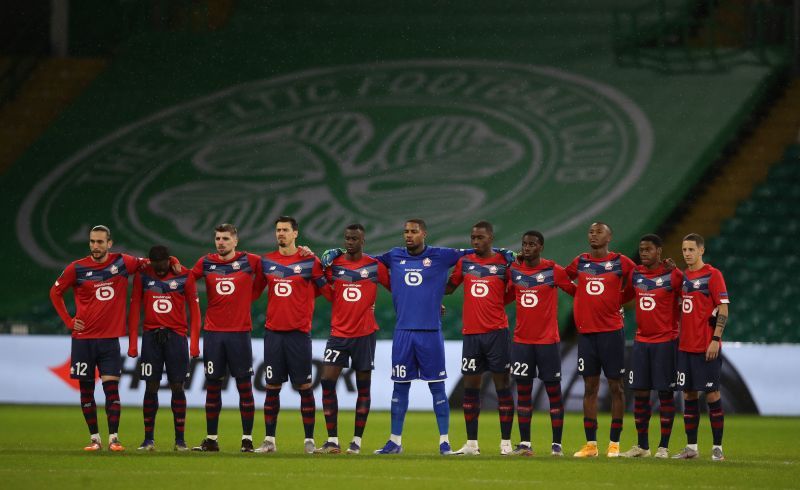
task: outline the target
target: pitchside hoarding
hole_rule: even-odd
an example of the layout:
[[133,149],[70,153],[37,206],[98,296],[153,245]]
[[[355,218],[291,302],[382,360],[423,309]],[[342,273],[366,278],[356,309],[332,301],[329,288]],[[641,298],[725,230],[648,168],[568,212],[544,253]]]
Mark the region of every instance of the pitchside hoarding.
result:
[[[792,369],[800,355],[800,345],[776,345],[729,343],[724,346],[722,390],[726,411],[758,413],[764,415],[800,415],[800,382]],[[2,335],[0,339],[0,372],[8,374],[0,379],[0,403],[31,404],[76,404],[79,397],[77,382],[69,378],[70,364],[70,339],[65,336],[18,336]],[[392,387],[390,379],[391,361],[391,341],[378,341],[372,387],[372,409],[389,409]],[[574,345],[564,344],[562,348],[562,383],[567,411],[581,411],[583,384],[575,371],[576,350]],[[446,351],[448,378],[445,382],[452,406],[460,407],[462,388],[460,369],[461,341],[446,341]],[[123,403],[130,406],[140,405],[144,391],[144,382],[140,380],[137,360],[125,357],[120,392]],[[188,406],[202,407],[205,402],[203,367],[201,360],[193,360],[186,384]],[[340,407],[349,408],[356,406],[355,374],[345,369],[337,389]],[[263,398],[264,386],[263,340],[253,340],[256,399]],[[409,407],[415,410],[431,410],[431,399],[425,383],[412,383]],[[318,404],[321,399],[320,377],[325,340],[313,340],[313,381]],[[299,395],[287,385],[281,394],[282,407],[299,407]],[[233,381],[224,385],[223,398],[225,406],[235,406],[238,396]],[[490,383],[484,383],[484,408],[492,408],[494,404],[494,391]],[[537,381],[534,396],[537,408],[547,408],[546,399]],[[607,409],[608,397],[602,382],[600,406]],[[169,389],[160,392],[160,403],[169,404]],[[122,352],[127,352],[127,339],[121,339]],[[769,365],[765,366],[764,359],[769,359]]]

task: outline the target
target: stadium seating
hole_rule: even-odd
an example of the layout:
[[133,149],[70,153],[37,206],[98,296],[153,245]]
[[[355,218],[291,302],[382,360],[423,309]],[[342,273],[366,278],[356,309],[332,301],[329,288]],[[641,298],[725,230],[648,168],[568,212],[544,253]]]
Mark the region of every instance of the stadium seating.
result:
[[797,300],[800,288],[792,279],[800,258],[794,254],[800,225],[800,145],[792,145],[786,149],[782,160],[771,168],[766,181],[756,188],[751,198],[739,204],[734,216],[724,222],[719,236],[707,238],[706,261],[721,269],[725,276],[732,304],[731,319],[726,334],[727,339],[738,341],[767,342],[800,342],[800,335],[793,320],[800,315],[800,304]]

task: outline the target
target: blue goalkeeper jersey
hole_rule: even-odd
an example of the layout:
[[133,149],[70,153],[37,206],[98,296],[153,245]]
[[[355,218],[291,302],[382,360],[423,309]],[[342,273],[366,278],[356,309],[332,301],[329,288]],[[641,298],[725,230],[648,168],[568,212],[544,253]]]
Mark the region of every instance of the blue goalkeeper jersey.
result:
[[395,329],[410,330],[441,330],[441,305],[447,282],[449,269],[455,265],[459,258],[473,251],[469,250],[426,246],[420,255],[410,255],[405,247],[397,247],[375,258],[382,262],[390,270],[392,298],[397,318]]

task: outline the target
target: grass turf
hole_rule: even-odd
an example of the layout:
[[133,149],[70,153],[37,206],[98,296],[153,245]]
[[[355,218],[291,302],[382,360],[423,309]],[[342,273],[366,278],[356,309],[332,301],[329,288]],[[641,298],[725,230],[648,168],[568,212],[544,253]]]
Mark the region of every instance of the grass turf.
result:
[[[220,419],[220,454],[176,453],[172,451],[173,430],[169,405],[159,410],[156,429],[157,453],[139,453],[135,450],[142,438],[141,408],[123,406],[120,435],[128,450],[122,454],[105,451],[107,435],[103,432],[104,450],[100,453],[84,453],[80,448],[89,440],[79,407],[0,406],[0,480],[3,488],[177,488],[245,488],[265,485],[271,488],[437,488],[473,485],[513,488],[518,485],[539,484],[569,488],[581,485],[621,488],[637,487],[716,488],[800,488],[800,462],[792,447],[798,435],[798,419],[734,415],[726,416],[725,452],[727,460],[718,464],[710,461],[710,429],[705,414],[700,425],[700,459],[691,461],[610,459],[576,460],[570,456],[583,443],[582,418],[577,414],[567,414],[564,430],[564,459],[549,456],[550,429],[547,414],[534,414],[533,433],[534,458],[502,457],[498,453],[499,435],[497,413],[485,410],[480,420],[480,443],[483,454],[477,457],[442,457],[438,455],[438,435],[433,413],[409,412],[403,437],[404,454],[397,456],[375,456],[370,453],[384,443],[389,434],[389,413],[371,412],[361,455],[306,455],[302,453],[302,427],[297,409],[282,409],[277,436],[278,453],[267,455],[238,453],[241,429],[238,411],[224,409]],[[205,432],[203,411],[194,409],[187,414],[187,443],[198,444]],[[466,440],[461,412],[451,413],[451,441],[455,450]],[[353,412],[340,412],[340,443],[345,447],[349,443],[353,424]],[[626,414],[622,443],[623,451],[635,443],[636,435],[631,414]],[[686,443],[680,416],[676,420],[671,446],[674,453]],[[607,444],[609,415],[601,415],[599,436],[601,449]],[[316,434],[318,446],[325,440],[324,421],[318,409]],[[651,421],[651,447],[658,445],[658,414]],[[263,423],[257,412],[255,442],[258,446],[263,432]],[[104,422],[101,399],[98,417]],[[517,439],[516,427],[511,440]]]

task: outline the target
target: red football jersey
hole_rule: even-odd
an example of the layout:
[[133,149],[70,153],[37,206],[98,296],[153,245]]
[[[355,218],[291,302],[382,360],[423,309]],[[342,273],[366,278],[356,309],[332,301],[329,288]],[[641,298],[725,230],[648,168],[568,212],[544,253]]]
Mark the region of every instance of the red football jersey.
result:
[[330,267],[325,270],[325,276],[332,289],[332,302],[331,335],[338,337],[359,337],[371,334],[379,329],[378,325],[375,319],[374,312],[378,284],[383,285],[386,289],[390,289],[388,270],[384,265],[375,259],[363,254],[361,259],[355,262],[347,259],[345,255],[341,255],[334,260]]
[[630,279],[635,263],[626,256],[614,252],[610,252],[604,257],[597,259],[586,253],[580,255],[565,269],[571,279],[577,279],[577,286],[573,308],[575,321],[578,332],[582,334],[615,331],[623,328],[623,319],[620,312],[622,289]]
[[276,250],[261,257],[262,274],[259,280],[258,290],[262,290],[265,285],[268,289],[268,298],[265,327],[270,330],[279,331],[297,330],[310,333],[315,301],[318,290],[326,286],[321,264],[316,256],[301,256],[299,251],[291,256],[283,256]]
[[504,256],[497,253],[488,258],[482,258],[473,253],[460,258],[456,264],[447,282],[457,286],[464,282],[462,325],[462,334],[480,334],[509,327],[504,307],[504,297],[506,286],[506,271],[508,266]]
[[138,336],[138,328],[142,304],[144,304],[144,330],[152,330],[160,328],[168,328],[183,336],[187,335],[188,326],[186,310],[187,304],[190,309],[191,331],[191,344],[190,349],[193,355],[199,353],[200,312],[194,276],[185,268],[178,274],[174,274],[171,270],[163,277],[159,277],[149,265],[136,274],[128,317],[129,333],[129,346],[137,346]]
[[693,353],[702,353],[706,351],[711,341],[715,327],[716,307],[721,304],[729,304],[729,299],[724,279],[720,271],[706,263],[702,268],[696,271],[685,270],[683,280],[681,326],[679,345],[680,350]]
[[636,302],[636,318],[637,328],[635,340],[641,342],[653,343],[670,341],[677,338],[680,324],[680,303],[683,274],[676,268],[668,271],[662,264],[653,271],[642,265],[635,267],[632,277],[632,286],[634,290]]
[[195,280],[204,279],[206,287],[207,303],[205,318],[204,329],[210,331],[248,331],[252,330],[251,307],[255,278],[260,275],[261,267],[260,259],[257,255],[244,252],[237,252],[234,257],[226,261],[222,260],[218,254],[209,254],[199,259],[191,271]]
[[542,259],[536,267],[528,267],[524,262],[518,261],[512,264],[509,271],[509,282],[507,292],[507,301],[516,301],[516,323],[514,333],[514,342],[526,344],[552,344],[560,341],[558,322],[558,306],[557,287],[574,297],[576,287],[570,280],[563,268],[551,260]]
[[[73,338],[89,339],[122,337],[126,332],[126,313],[128,277],[136,272],[141,260],[126,254],[108,253],[106,260],[98,264],[89,256],[73,262],[67,266],[50,291],[50,298],[60,317],[71,331]],[[76,307],[76,314],[74,319],[68,313],[63,298],[64,291],[73,287]],[[73,324],[75,318],[84,321],[85,328],[80,332],[73,330]]]

